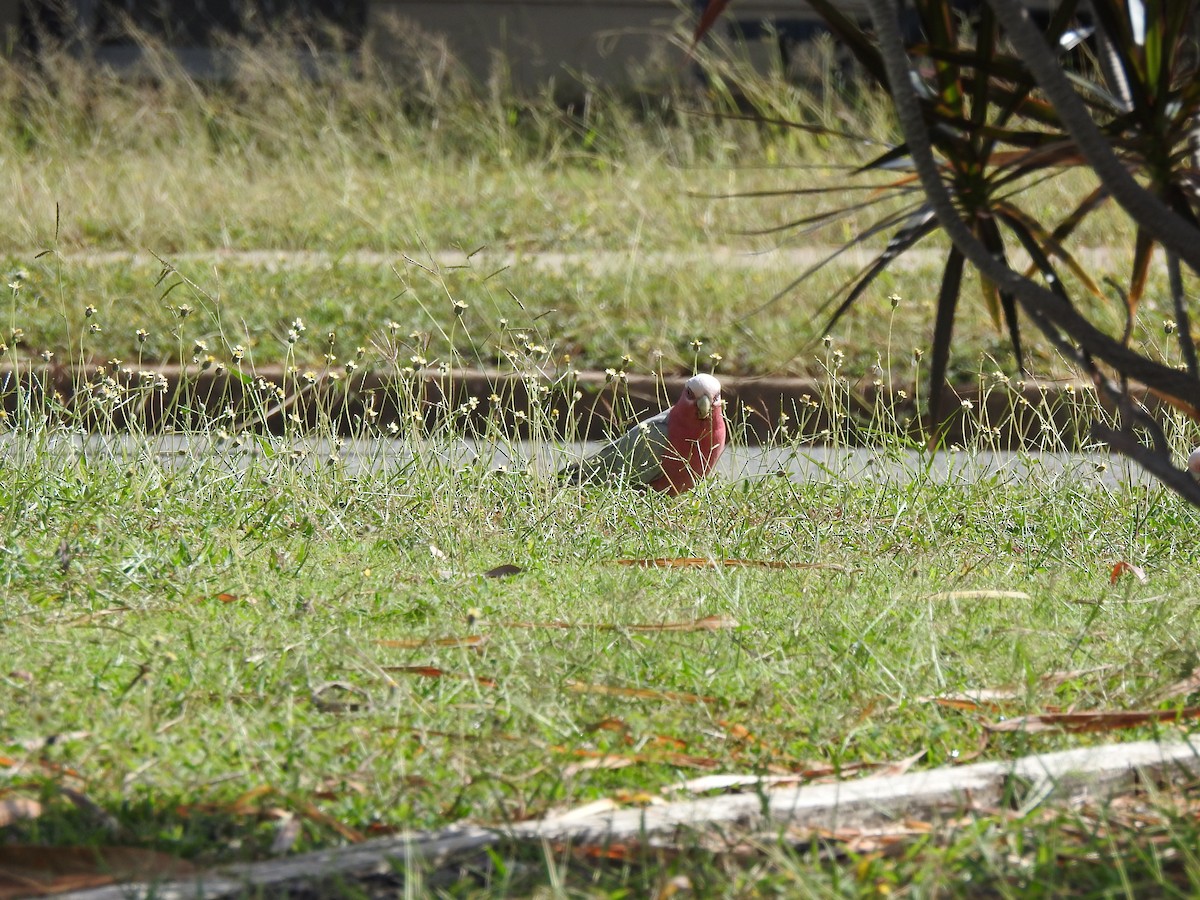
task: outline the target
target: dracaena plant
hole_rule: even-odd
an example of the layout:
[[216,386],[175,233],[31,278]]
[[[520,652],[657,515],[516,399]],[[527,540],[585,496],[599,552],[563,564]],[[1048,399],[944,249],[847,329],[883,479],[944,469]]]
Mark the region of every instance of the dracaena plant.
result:
[[[906,28],[895,0],[869,0],[873,26],[863,27],[828,0],[807,0],[860,64],[864,74],[890,90],[905,140],[862,168],[877,173],[906,160],[913,170],[889,182],[894,192],[908,199],[916,182],[922,190],[867,226],[854,240],[889,234],[887,248],[836,298],[829,324],[845,313],[887,266],[939,229],[952,239],[943,266],[935,319],[930,398],[935,405],[945,374],[966,264],[978,270],[991,314],[1008,329],[1018,367],[1022,367],[1021,321],[1029,321],[1091,376],[1123,423],[1116,431],[1096,425],[1095,434],[1136,458],[1191,501],[1200,503],[1197,485],[1171,465],[1166,442],[1152,416],[1132,399],[1128,387],[1131,379],[1195,418],[1200,410],[1200,386],[1183,283],[1183,267],[1200,272],[1200,238],[1195,211],[1197,175],[1193,132],[1200,107],[1200,72],[1188,29],[1194,1],[1091,0],[1082,12],[1073,0],[1060,2],[1039,28],[1018,0],[983,0],[968,23],[949,0],[914,0]],[[1107,335],[1079,311],[1058,270],[1070,270],[1076,289],[1102,298],[1104,293],[1068,250],[1068,240],[1082,221],[1112,199],[1133,218],[1132,272],[1120,293],[1127,307],[1123,334]],[[1155,246],[1164,248],[1185,372],[1151,360],[1127,346]],[[1090,166],[1100,183],[1054,221],[1045,221],[1022,207],[1022,188],[1074,164]],[[1067,73],[1060,56],[1094,29],[1095,63]],[[711,0],[696,32],[701,36],[729,0]],[[1032,259],[1031,279],[1008,264],[1018,246]]]

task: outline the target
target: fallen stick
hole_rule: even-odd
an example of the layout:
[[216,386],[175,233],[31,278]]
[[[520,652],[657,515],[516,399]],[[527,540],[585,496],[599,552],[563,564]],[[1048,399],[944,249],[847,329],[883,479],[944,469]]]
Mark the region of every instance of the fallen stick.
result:
[[990,762],[835,782],[777,788],[764,793],[732,794],[641,808],[609,810],[589,815],[565,815],[489,829],[475,826],[455,827],[431,834],[414,833],[277,860],[220,867],[186,881],[116,885],[59,895],[60,900],[119,900],[152,896],[166,900],[205,900],[243,894],[250,889],[336,876],[359,876],[391,872],[410,863],[434,864],[511,841],[548,841],[592,845],[653,839],[658,844],[704,830],[761,829],[774,825],[829,829],[876,826],[907,817],[951,817],[975,807],[1027,808],[1048,801],[1103,800],[1139,783],[1163,783],[1200,775],[1200,741],[1199,737],[1176,743],[1136,742],[1032,755],[1010,762]]

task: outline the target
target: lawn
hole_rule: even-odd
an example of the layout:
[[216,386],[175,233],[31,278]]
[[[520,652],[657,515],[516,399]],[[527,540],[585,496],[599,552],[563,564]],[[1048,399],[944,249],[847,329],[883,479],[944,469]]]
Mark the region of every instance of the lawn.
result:
[[[619,487],[561,488],[542,463],[498,473],[455,457],[453,433],[410,434],[387,446],[368,428],[369,466],[350,467],[336,443],[314,452],[306,434],[255,435],[210,410],[187,454],[160,453],[157,434],[81,440],[82,418],[43,417],[54,401],[7,418],[0,460],[0,802],[37,801],[41,814],[4,827],[5,842],[149,847],[203,863],[321,847],[414,828],[524,820],[601,798],[642,805],[695,775],[716,772],[846,774],[923,755],[917,766],[989,760],[1116,739],[1111,735],[990,731],[1001,718],[1066,710],[1189,709],[1196,692],[1174,690],[1198,668],[1198,513],[1158,486],[1117,485],[1089,468],[1058,476],[1026,456],[1001,473],[940,481],[898,433],[878,427],[878,478],[715,480],[676,500]],[[3,363],[186,364],[395,367],[506,365],[539,378],[531,360],[634,372],[805,373],[828,377],[834,350],[846,374],[912,377],[914,351],[927,345],[938,268],[919,263],[882,282],[824,346],[818,308],[849,270],[832,271],[758,312],[797,273],[792,256],[746,257],[774,240],[738,234],[797,214],[806,198],[715,200],[689,194],[811,183],[827,174],[828,144],[793,133],[605,100],[583,125],[546,104],[451,96],[438,107],[392,108],[386,86],[351,80],[205,91],[188,82],[67,84],[40,94],[9,76],[0,107],[0,189],[17,202],[0,230],[8,277]],[[752,853],[636,857],[600,865],[549,849],[517,848],[443,888],[454,895],[559,890],[604,897],[665,889],[678,874],[706,893],[872,893],[966,881],[998,893],[1196,888],[1194,789],[1140,812],[1140,831],[1101,810],[984,811],[941,832],[878,851],[848,848],[827,835],[758,845]],[[983,305],[964,313],[952,369],[962,376],[1012,366]],[[1134,341],[1160,347],[1165,316],[1153,291],[1140,312]],[[1119,275],[1103,218],[1079,239]],[[1179,735],[1184,720],[1123,731],[1128,739]],[[745,562],[655,569],[635,563],[658,558]],[[1035,366],[1058,375],[1066,365],[1035,342]],[[960,702],[982,688],[997,691],[989,704]],[[1182,450],[1195,436],[1180,425],[1173,436]],[[868,103],[866,126],[888,127]],[[1122,560],[1146,575],[1112,574]]]
[[[520,820],[607,796],[633,802],[695,775],[716,771],[783,773],[890,763],[924,751],[923,765],[1014,756],[1112,737],[988,732],[998,717],[1054,711],[1141,709],[1197,666],[1197,514],[1159,488],[1114,488],[1096,475],[1051,476],[1033,462],[1004,474],[940,484],[892,450],[896,476],[857,484],[838,477],[801,484],[773,478],[709,485],[679,501],[616,490],[559,489],[547,477],[439,465],[426,453],[406,463],[382,459],[356,474],[335,462],[299,460],[280,444],[269,454],[212,449],[167,462],[133,445],[79,452],[60,434],[23,432],[10,436],[3,464],[5,709],[6,795],[39,799],[46,814],[8,830],[25,841],[148,845],[202,861],[265,854],[285,813],[303,822],[294,849],[464,820],[486,823]],[[641,568],[620,562],[667,557],[815,564],[813,568]],[[965,710],[939,701],[984,689],[1003,689],[997,702]],[[1147,581],[1109,575],[1120,559],[1145,568]],[[998,880],[1018,876],[1027,862],[995,863]],[[1129,737],[1170,736],[1176,725],[1136,728]]]

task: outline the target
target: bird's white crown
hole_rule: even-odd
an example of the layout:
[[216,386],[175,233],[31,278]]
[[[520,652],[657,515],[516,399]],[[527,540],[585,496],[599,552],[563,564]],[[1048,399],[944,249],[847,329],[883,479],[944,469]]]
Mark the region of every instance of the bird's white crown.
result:
[[691,391],[694,396],[706,395],[714,401],[719,396],[721,385],[717,378],[710,374],[702,373],[691,377],[684,386]]

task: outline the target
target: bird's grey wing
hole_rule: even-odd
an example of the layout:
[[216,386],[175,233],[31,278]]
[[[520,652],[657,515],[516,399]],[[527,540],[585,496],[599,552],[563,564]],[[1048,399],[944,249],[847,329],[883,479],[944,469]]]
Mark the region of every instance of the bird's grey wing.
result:
[[562,474],[566,483],[577,484],[597,481],[613,475],[624,477],[636,484],[648,484],[662,475],[662,459],[667,450],[667,416],[669,411],[665,411],[640,423],[620,437],[601,448],[597,452],[564,470]]

